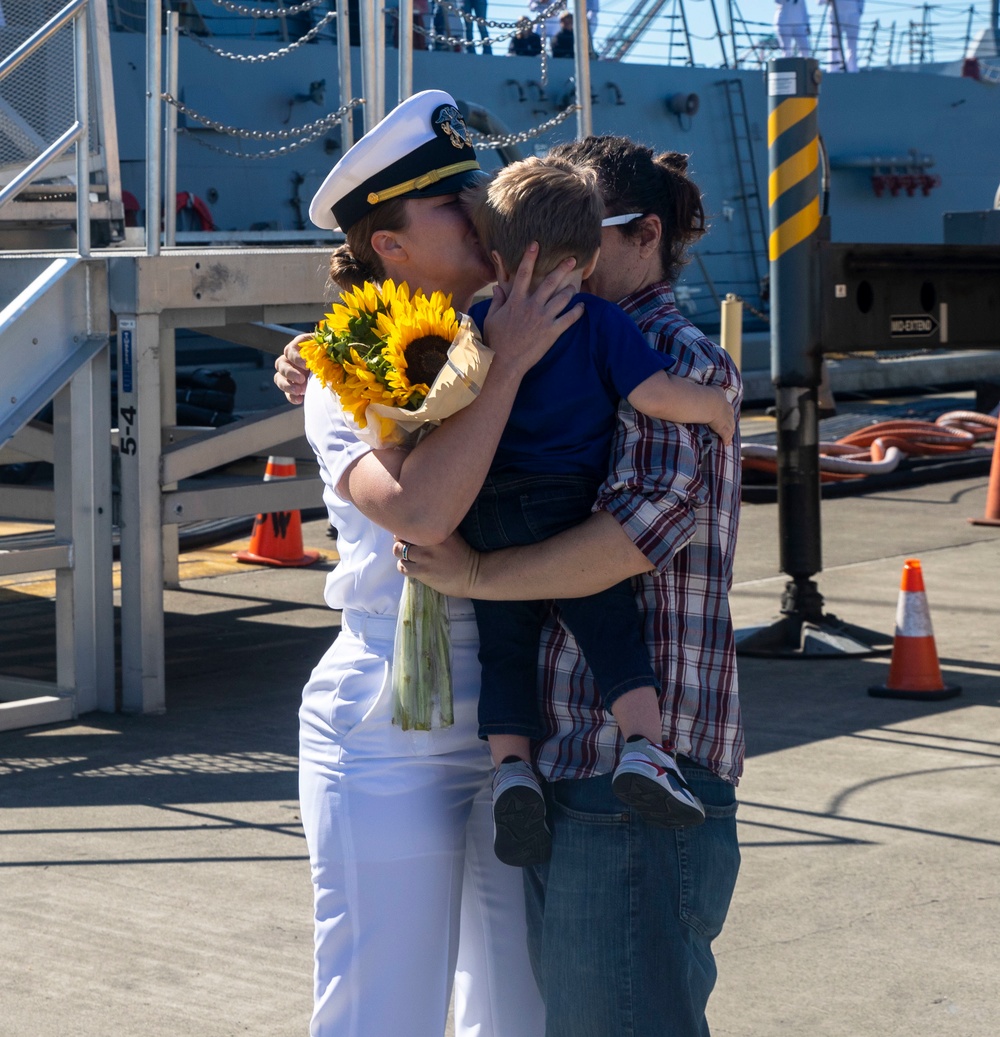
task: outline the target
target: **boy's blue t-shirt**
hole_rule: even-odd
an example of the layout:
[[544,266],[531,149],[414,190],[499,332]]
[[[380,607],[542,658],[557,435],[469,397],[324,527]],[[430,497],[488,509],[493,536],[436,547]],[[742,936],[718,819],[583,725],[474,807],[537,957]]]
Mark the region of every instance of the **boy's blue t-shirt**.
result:
[[[546,474],[581,474],[603,479],[606,475],[618,404],[651,375],[672,366],[675,358],[652,349],[630,317],[616,305],[591,294],[577,293],[569,305],[584,302],[584,314],[524,376],[491,466],[491,474],[518,472]],[[481,330],[490,304],[489,299],[470,307],[471,318]]]

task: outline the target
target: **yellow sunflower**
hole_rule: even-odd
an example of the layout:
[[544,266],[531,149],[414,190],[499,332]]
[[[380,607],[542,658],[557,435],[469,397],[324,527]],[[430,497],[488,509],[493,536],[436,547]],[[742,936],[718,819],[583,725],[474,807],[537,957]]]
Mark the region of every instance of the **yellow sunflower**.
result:
[[351,413],[360,428],[365,428],[367,424],[366,412],[369,404],[373,402],[383,403],[391,406],[397,404],[394,393],[388,389],[378,375],[370,370],[363,358],[352,347],[350,361],[343,360],[344,384],[334,387],[343,407]]
[[410,299],[396,298],[387,312],[378,315],[376,328],[385,343],[382,354],[387,362],[386,380],[403,406],[416,396],[425,397],[429,386],[445,361],[448,348],[457,334],[459,326],[449,295],[436,291],[428,298],[419,292]]
[[[344,382],[344,372],[342,366],[329,356],[327,344],[314,339],[301,343],[300,352],[309,370],[314,373],[325,387],[334,390]],[[323,321],[317,329],[317,333],[321,333]]]
[[[356,321],[360,318],[373,318],[382,308],[382,301],[378,286],[371,282],[366,282],[362,285],[341,293],[341,302],[334,305],[332,312],[326,315],[326,325],[335,335],[348,330],[351,321]],[[392,285],[391,281],[385,283]]]
[[447,357],[447,350],[460,328],[449,295],[435,291],[428,299],[419,288],[412,296],[407,284],[387,280],[379,287],[369,282],[341,294],[341,300],[317,326],[313,338],[299,347],[309,369],[339,397],[342,406],[362,429],[367,427],[367,408],[373,402],[414,410],[420,406]]

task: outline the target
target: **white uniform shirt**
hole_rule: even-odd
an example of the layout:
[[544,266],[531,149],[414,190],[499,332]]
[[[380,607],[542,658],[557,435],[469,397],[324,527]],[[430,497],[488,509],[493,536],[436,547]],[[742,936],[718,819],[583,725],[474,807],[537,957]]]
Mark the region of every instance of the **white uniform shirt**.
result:
[[[343,500],[335,490],[340,478],[354,461],[371,449],[359,440],[348,425],[336,394],[322,386],[317,377],[310,377],[305,395],[304,416],[306,437],[316,454],[324,484],[323,496],[331,521],[338,533],[337,540],[340,561],[327,577],[324,596],[326,602],[333,610],[351,609],[378,615],[397,615],[404,577],[396,570],[396,560],[392,554],[393,536],[366,517],[353,505]],[[474,613],[469,599],[449,599],[449,614],[452,619],[471,617]]]

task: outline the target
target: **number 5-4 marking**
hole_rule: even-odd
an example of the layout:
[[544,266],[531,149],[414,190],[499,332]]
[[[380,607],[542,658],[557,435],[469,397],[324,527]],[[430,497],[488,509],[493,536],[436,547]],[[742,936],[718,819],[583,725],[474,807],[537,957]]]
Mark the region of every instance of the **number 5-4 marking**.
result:
[[120,438],[120,453],[127,455],[135,455],[137,448],[137,441],[131,434],[136,418],[136,411],[134,406],[129,406],[120,409],[119,413],[123,423]]

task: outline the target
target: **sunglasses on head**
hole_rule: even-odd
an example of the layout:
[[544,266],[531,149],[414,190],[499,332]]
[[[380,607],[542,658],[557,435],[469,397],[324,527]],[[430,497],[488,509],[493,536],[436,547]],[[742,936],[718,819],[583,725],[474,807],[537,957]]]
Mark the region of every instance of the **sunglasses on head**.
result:
[[632,222],[643,217],[645,213],[631,213],[607,217],[601,221],[601,227],[621,226]]

